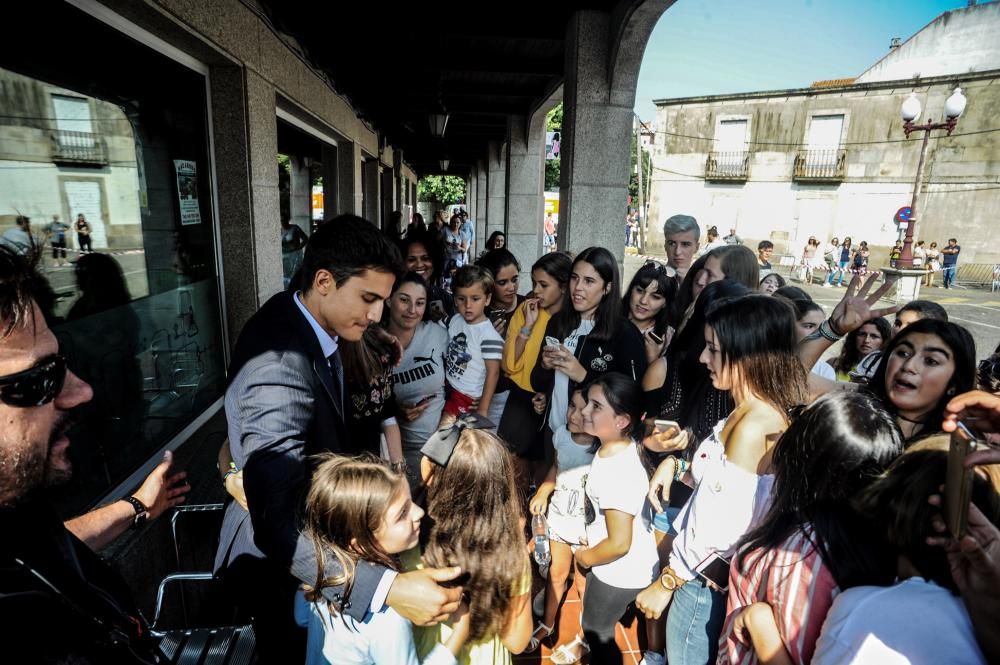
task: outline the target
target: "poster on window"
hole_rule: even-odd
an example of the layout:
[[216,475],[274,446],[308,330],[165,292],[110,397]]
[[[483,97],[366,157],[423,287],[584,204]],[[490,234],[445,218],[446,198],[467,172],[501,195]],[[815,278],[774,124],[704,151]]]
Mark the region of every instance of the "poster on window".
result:
[[195,225],[201,222],[198,200],[196,162],[187,160],[174,160],[177,182],[181,220],[181,225]]

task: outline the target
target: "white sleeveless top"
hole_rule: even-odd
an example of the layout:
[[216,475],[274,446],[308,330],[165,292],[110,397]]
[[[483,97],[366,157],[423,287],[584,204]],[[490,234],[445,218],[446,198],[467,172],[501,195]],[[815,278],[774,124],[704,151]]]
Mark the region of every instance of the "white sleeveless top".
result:
[[694,492],[672,524],[677,533],[670,558],[670,566],[682,579],[691,580],[696,577],[695,567],[714,552],[725,558],[731,557],[739,540],[766,512],[769,502],[773,476],[755,474],[727,461],[721,435],[726,423],[725,419],[718,422],[708,437],[701,442],[692,461],[691,474],[696,483]]

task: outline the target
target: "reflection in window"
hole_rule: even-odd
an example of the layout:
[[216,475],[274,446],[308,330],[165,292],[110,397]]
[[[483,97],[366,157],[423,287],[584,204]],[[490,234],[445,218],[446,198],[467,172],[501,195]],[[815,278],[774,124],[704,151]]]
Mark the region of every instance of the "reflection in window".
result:
[[224,361],[216,270],[203,77],[94,22],[87,28],[100,49],[114,50],[116,61],[131,61],[145,76],[139,77],[96,64],[104,54],[93,53],[94,63],[78,51],[60,56],[53,52],[29,65],[19,60],[16,71],[0,68],[0,240],[20,251],[37,253],[50,290],[41,303],[73,371],[93,386],[95,399],[78,410],[71,452],[75,480],[60,490],[65,511],[80,512],[121,482],[216,399],[224,390]]

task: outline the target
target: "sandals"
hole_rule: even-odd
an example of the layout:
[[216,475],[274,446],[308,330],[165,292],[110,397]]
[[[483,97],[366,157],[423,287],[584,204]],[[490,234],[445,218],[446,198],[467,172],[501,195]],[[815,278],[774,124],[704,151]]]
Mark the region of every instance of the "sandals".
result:
[[[590,652],[589,646],[584,639],[577,635],[570,643],[558,646],[550,656],[550,660],[556,665],[573,665],[580,662],[583,657]],[[574,655],[573,651],[574,647],[580,647],[580,651],[578,655]]]
[[[555,627],[550,627],[539,621],[529,640],[528,644],[523,653],[529,653],[533,652],[539,648],[541,641],[551,637]],[[539,633],[543,633],[540,637],[536,637]]]

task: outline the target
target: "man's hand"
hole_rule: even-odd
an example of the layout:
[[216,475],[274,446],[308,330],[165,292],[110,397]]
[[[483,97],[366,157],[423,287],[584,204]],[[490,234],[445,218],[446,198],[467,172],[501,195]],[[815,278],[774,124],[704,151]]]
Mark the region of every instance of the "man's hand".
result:
[[657,578],[645,589],[638,594],[635,602],[636,606],[644,615],[647,619],[654,620],[659,619],[669,603],[673,592],[665,589]]
[[401,343],[397,337],[389,333],[379,325],[370,326],[377,339],[384,344],[390,347],[391,351],[390,363],[395,367],[400,364],[404,354],[404,350]]
[[440,586],[439,582],[446,582],[456,579],[462,572],[460,567],[432,568],[399,574],[391,585],[386,603],[402,616],[416,625],[426,626],[442,622],[457,611],[461,602],[463,590],[461,587],[447,588]]
[[164,454],[163,460],[149,475],[134,495],[147,509],[148,519],[155,519],[169,509],[184,502],[186,493],[192,488],[185,482],[186,472],[171,473],[173,459],[172,452],[168,450]]

